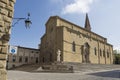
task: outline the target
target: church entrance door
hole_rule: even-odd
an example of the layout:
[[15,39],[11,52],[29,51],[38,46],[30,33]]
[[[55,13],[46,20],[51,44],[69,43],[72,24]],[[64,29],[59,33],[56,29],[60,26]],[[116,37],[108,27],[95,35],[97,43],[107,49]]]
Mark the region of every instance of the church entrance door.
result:
[[90,53],[90,47],[88,43],[85,43],[83,47],[83,52],[82,56],[83,60],[82,58],[83,61],[81,62],[86,63],[90,63],[89,57]]

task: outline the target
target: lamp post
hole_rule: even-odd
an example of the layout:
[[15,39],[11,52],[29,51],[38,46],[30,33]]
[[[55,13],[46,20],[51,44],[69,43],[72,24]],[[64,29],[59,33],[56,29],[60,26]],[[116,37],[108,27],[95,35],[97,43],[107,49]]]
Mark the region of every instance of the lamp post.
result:
[[30,28],[30,24],[32,24],[32,23],[30,19],[30,13],[28,13],[28,17],[26,18],[13,18],[13,20],[18,20],[11,26],[14,27],[19,21],[24,20],[25,22],[25,24],[26,28]]

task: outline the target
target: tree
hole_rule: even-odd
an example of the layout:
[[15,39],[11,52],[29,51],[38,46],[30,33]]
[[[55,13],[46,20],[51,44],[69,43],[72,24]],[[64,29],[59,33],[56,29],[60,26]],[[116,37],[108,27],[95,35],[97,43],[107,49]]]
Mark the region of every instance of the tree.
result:
[[118,50],[114,50],[114,63],[116,64],[120,64],[120,54],[116,51]]

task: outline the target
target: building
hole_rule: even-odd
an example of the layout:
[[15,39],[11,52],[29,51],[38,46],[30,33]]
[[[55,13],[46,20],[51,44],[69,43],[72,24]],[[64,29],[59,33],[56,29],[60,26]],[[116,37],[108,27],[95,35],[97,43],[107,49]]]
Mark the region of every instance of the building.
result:
[[11,26],[14,13],[14,5],[16,1],[17,0],[0,0],[0,80],[7,80],[7,75],[6,71],[7,73],[6,68],[6,59],[7,55],[8,47],[10,36]]
[[10,50],[8,54],[7,61],[7,68],[9,69],[20,66],[26,64],[38,64],[39,62],[39,50],[37,49],[29,48],[18,46],[10,46],[9,50]]
[[60,56],[59,54],[60,60],[60,62],[69,62],[84,63],[101,64],[112,64],[113,62],[113,46],[107,42],[107,38],[104,37],[91,31],[91,27],[88,16],[86,13],[85,25],[84,28],[68,21],[64,19],[59,17],[60,16],[51,16],[48,20],[46,24],[46,31],[42,38],[41,37],[40,54],[40,62],[43,63],[49,63],[56,62],[58,57],[58,51],[60,51]]

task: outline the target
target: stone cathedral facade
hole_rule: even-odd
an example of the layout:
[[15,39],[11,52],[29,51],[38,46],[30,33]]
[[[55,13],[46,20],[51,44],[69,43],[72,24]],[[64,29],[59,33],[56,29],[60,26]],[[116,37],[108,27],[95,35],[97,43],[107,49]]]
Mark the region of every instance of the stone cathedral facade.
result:
[[57,61],[57,52],[59,49],[61,53],[60,56],[60,61],[63,62],[84,63],[101,64],[113,64],[113,46],[107,42],[107,38],[104,37],[91,31],[91,28],[88,16],[86,13],[86,17],[85,24],[84,28],[68,21],[64,19],[59,17],[60,16],[51,16],[48,20],[46,24],[46,31],[42,38],[41,37],[40,54],[40,59],[41,63],[53,63]]

